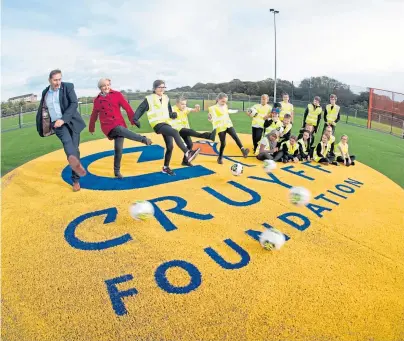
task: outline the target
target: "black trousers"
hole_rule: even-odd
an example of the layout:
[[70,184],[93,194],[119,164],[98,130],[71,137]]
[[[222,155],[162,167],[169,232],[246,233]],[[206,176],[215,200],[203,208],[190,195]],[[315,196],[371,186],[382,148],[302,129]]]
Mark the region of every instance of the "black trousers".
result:
[[325,162],[330,163],[331,161],[327,158],[320,158],[318,162],[321,163]]
[[[338,162],[344,162],[344,160],[342,156],[338,156],[337,159]],[[354,155],[350,155],[350,158],[352,162],[355,161],[355,157]],[[348,161],[347,157],[346,160],[347,161]]]
[[122,126],[118,126],[113,128],[108,135],[110,138],[114,139],[114,172],[116,176],[120,172],[121,162],[122,157],[124,140],[126,138],[135,141],[139,142],[146,143],[146,138],[138,134],[133,132],[126,128]]
[[[63,145],[64,150],[67,158],[72,155],[80,159],[80,152],[79,148],[80,140],[80,134],[73,131],[67,124],[63,124],[60,128],[54,128],[56,136],[59,138]],[[72,174],[71,178],[73,182],[79,182],[80,176],[72,170]],[[51,124],[54,125],[54,122]]]
[[154,127],[154,131],[158,134],[162,134],[166,145],[166,149],[164,163],[164,167],[168,167],[170,163],[173,149],[174,145],[172,144],[174,139],[178,147],[182,150],[184,154],[189,150],[176,129],[172,128],[170,124],[164,123],[159,123]]
[[283,151],[279,151],[272,154],[271,154],[268,152],[259,153],[256,157],[258,160],[262,161],[267,160],[271,160],[278,161],[282,159],[283,155]]
[[179,132],[179,133],[181,137],[184,141],[189,150],[192,150],[193,146],[193,142],[192,141],[191,136],[194,137],[206,139],[210,139],[211,135],[211,133],[210,132],[200,133],[192,129],[186,128],[182,128]]
[[287,161],[292,160],[296,157],[298,157],[291,154],[287,154],[283,153],[283,161]]
[[241,149],[244,147],[243,146],[233,126],[223,131],[218,134],[219,135],[220,143],[219,158],[222,158],[223,154],[226,144],[226,135],[229,134],[233,139],[236,143],[239,148]]
[[252,136],[254,151],[255,152],[261,140],[264,130],[264,128],[262,128],[252,127]]

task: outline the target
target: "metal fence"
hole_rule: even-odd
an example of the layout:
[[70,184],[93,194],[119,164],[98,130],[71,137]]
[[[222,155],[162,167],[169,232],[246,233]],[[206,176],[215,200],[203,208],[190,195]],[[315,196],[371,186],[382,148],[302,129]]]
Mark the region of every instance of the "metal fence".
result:
[[[341,109],[340,113],[341,117],[340,121],[344,123],[367,128],[384,132],[404,138],[404,117],[381,111],[373,111],[371,118],[371,125],[369,125],[369,120],[368,109],[365,103],[357,103],[350,106],[345,106],[341,105]],[[12,112],[2,113],[1,128],[1,132],[27,127],[31,127],[35,125],[35,118],[39,103],[38,101],[35,105],[31,103],[20,106],[18,112]],[[170,98],[171,103],[174,104],[175,100],[178,96],[185,96],[188,100],[188,105],[191,106],[198,104],[203,108],[206,100],[210,102],[216,98],[217,93],[173,92],[166,93]],[[260,102],[260,96],[232,93],[228,94],[229,99],[228,103],[230,108],[244,111],[255,104]],[[79,100],[79,112],[85,117],[91,115],[94,97],[81,97]],[[135,110],[148,93],[132,93],[123,95]],[[308,101],[296,99],[292,92],[290,95],[290,101],[296,107],[297,116],[307,107]],[[322,105],[325,107],[325,102],[323,97]],[[312,93],[317,93],[313,90]],[[279,97],[278,101],[282,100]]]

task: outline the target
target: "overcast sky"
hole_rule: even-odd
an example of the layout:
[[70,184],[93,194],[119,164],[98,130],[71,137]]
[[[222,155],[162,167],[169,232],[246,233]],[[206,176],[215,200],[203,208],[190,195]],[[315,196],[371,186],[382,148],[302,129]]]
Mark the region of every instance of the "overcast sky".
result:
[[305,77],[326,75],[355,86],[369,86],[404,92],[404,0],[286,0],[278,1],[250,0],[246,1],[186,0],[108,1],[98,0],[43,1],[2,0],[1,75],[1,91],[2,101],[10,97],[32,92],[39,94],[46,85],[49,71],[54,68],[62,68],[64,81],[73,81],[78,95],[95,95],[98,91],[96,85],[99,78],[110,77],[114,89],[148,90],[155,79],[165,79],[169,88],[188,85],[192,86],[197,82],[218,82],[229,81],[235,78],[253,81],[274,77],[274,43],[273,16],[268,9],[274,7],[281,12],[277,17],[278,49],[278,78],[299,82]]

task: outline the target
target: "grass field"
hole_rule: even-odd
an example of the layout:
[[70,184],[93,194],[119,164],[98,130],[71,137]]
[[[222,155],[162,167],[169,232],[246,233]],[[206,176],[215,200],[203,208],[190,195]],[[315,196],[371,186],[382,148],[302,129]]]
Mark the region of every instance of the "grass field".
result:
[[[336,134],[338,139],[342,133],[349,135],[350,151],[357,156],[358,160],[384,174],[404,188],[404,178],[403,174],[404,164],[404,140],[393,136],[340,122],[337,127]],[[2,152],[1,171],[2,175],[23,164],[35,158],[61,148],[60,141],[54,136],[47,138],[40,138],[34,126],[2,133]],[[211,123],[207,121],[206,112],[190,114],[190,123],[193,128],[200,131],[208,131],[212,128]],[[251,119],[242,112],[231,116],[236,129],[240,133],[251,133]],[[96,134],[91,135],[86,128],[81,135],[81,143],[105,137],[102,133],[97,122]],[[1,120],[3,130],[18,125],[18,116]],[[296,117],[293,132],[297,132],[301,126],[303,108],[296,108]],[[147,121],[146,114],[141,119],[141,129],[131,128],[134,132],[150,132],[151,129]],[[92,105],[81,105],[81,111],[87,123],[89,118],[84,114],[91,114]],[[35,113],[25,114],[23,120],[24,124],[33,124],[35,120]],[[232,108],[242,109],[242,102],[233,101]],[[189,100],[188,105],[192,107],[197,103],[202,105],[202,101],[194,100]],[[132,107],[136,108],[140,101],[131,101]],[[355,123],[353,118],[349,117],[349,122]],[[321,137],[317,133],[317,141]]]

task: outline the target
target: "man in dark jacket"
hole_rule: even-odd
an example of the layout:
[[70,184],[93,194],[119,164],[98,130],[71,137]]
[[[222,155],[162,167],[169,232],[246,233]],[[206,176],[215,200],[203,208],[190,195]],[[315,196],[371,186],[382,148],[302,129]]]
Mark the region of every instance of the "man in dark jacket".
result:
[[85,176],[86,172],[80,162],[80,154],[79,147],[81,131],[86,127],[85,123],[77,109],[78,105],[77,97],[72,83],[61,82],[62,76],[61,70],[54,70],[50,72],[49,79],[50,84],[42,93],[41,100],[36,119],[38,133],[42,137],[49,136],[46,132],[43,121],[43,116],[50,117],[50,126],[56,135],[62,142],[67,158],[72,169],[72,175],[73,191],[80,191],[79,181],[81,176]]

